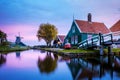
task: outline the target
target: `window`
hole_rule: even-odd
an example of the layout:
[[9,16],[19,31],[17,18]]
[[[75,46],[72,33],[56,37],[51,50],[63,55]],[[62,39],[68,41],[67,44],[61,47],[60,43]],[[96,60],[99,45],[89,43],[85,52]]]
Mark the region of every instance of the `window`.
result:
[[75,44],[79,43],[78,42],[78,36],[76,34],[75,39]]
[[74,36],[72,36],[71,39],[71,44],[74,44]]

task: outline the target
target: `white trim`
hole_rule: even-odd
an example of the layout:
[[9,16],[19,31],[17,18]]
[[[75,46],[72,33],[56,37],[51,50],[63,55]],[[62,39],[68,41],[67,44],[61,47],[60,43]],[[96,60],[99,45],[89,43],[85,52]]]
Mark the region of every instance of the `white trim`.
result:
[[80,33],[82,32],[80,29],[80,28],[75,20],[74,21],[74,22],[76,25]]
[[61,42],[63,43],[60,38],[59,39],[59,35],[58,38],[60,41]]
[[73,24],[74,20],[73,20],[72,24],[67,34],[64,39],[65,40],[71,29]]

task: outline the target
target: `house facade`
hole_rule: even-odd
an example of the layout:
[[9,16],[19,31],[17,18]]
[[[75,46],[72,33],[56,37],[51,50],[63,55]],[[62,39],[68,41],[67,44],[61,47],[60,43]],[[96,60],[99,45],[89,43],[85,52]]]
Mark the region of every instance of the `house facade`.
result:
[[65,35],[57,35],[55,40],[53,42],[53,46],[56,47],[62,47],[64,42]]
[[64,40],[65,43],[69,42],[70,43],[72,44],[70,45],[78,45],[78,42],[79,44],[82,40],[83,41],[87,39],[90,39],[94,36],[99,34],[100,33],[105,34],[110,32],[110,30],[106,27],[104,23],[96,22],[92,22],[92,16],[89,12],[88,16],[88,20],[87,21],[81,20],[73,20],[71,27],[69,31]]

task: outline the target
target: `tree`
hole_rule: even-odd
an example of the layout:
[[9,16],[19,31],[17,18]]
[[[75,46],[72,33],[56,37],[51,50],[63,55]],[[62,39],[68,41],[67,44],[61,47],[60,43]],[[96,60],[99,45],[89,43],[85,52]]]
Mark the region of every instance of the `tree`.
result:
[[0,44],[4,44],[2,43],[7,41],[7,34],[0,30]]
[[58,32],[57,33],[57,28],[53,25],[48,23],[46,24],[42,24],[40,25],[38,30],[37,35],[39,41],[42,39],[44,39],[47,45],[47,46],[51,46],[52,39],[53,41],[56,37]]

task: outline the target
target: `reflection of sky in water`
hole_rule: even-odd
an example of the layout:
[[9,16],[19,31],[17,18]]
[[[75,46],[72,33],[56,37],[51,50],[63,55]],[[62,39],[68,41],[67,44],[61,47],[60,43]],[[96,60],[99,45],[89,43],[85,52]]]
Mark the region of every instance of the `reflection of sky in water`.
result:
[[22,58],[19,59],[17,58],[15,53],[11,53],[7,55],[7,60],[5,64],[5,65],[0,68],[0,76],[3,76],[1,77],[0,78],[0,80],[9,80],[7,79],[12,80],[72,80],[72,77],[68,68],[65,62],[58,62],[57,67],[55,70],[56,71],[54,71],[49,74],[44,73],[40,73],[39,68],[38,70],[37,61],[39,56],[42,59],[44,59],[46,55],[47,54],[42,53],[42,55],[39,51],[35,51],[29,50],[31,51],[25,51],[20,53],[20,57]]
[[[117,71],[113,70],[113,79],[112,79],[111,72],[112,70],[109,70],[112,68],[110,68],[106,70],[106,67],[104,70],[104,75],[103,73],[101,78],[100,78],[99,74],[100,69],[100,65],[99,64],[95,66],[92,69],[92,64],[90,64],[89,62],[88,67],[82,67],[85,65],[81,64],[77,63],[78,62],[74,60],[79,60],[77,59],[67,60],[67,64],[66,65],[66,61],[62,60],[61,61],[61,57],[58,57],[57,66],[53,71],[49,73],[44,73],[46,72],[41,73],[39,68],[38,65],[38,58],[42,59],[40,60],[45,60],[45,59],[47,55],[47,54],[40,51],[36,51],[30,50],[28,51],[24,51],[20,52],[19,56],[20,58],[17,57],[15,52],[9,53],[6,57],[6,61],[0,68],[0,80],[73,80],[73,76],[74,78],[77,71],[81,70],[81,72],[86,71],[87,76],[89,76],[92,70],[94,73],[94,71],[99,72],[95,74],[98,76],[93,75],[94,77],[93,76],[92,80],[119,80],[120,76],[120,72],[115,72]],[[55,59],[54,56],[56,55],[51,54],[52,58]],[[82,80],[88,80],[88,78],[87,77]],[[76,75],[78,75],[78,78],[82,73]],[[107,59],[108,58],[104,58],[105,62]],[[81,65],[81,67],[79,66]],[[85,74],[84,76],[86,76]]]

